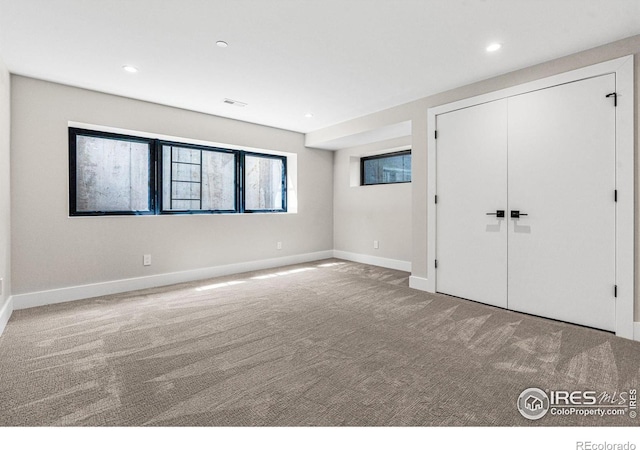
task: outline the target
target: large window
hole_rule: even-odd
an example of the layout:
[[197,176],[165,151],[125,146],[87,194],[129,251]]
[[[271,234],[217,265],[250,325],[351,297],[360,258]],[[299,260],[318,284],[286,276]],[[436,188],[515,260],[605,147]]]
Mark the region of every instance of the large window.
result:
[[151,142],[148,140],[106,133],[86,132],[82,130],[70,129],[70,210],[72,215],[143,214],[153,214],[154,210],[152,190],[153,176],[151,165],[153,158]]
[[69,133],[70,163],[70,215],[182,214],[219,213],[287,212],[286,164],[288,159],[283,156],[149,139],[70,128]]
[[399,183],[411,182],[411,150],[404,151],[361,158],[361,185],[369,185]]
[[162,212],[184,212],[188,211],[209,212],[237,212],[237,173],[238,157],[237,152],[228,150],[208,148],[179,146],[168,144],[162,144],[162,194]]

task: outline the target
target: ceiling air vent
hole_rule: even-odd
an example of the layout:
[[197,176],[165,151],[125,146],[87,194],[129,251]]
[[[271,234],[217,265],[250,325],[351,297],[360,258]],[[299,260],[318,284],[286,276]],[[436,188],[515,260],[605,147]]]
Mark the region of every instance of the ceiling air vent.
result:
[[242,102],[235,100],[226,98],[222,101],[227,104],[236,106],[240,107],[244,107],[247,106],[247,103]]

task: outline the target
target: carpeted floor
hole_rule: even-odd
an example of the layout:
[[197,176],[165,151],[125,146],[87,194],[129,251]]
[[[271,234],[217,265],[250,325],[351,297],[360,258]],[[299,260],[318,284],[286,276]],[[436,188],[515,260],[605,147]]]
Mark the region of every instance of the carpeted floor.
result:
[[523,418],[516,408],[516,399],[526,387],[556,390],[592,390],[611,393],[640,387],[640,343],[617,338],[612,334],[507,311],[442,295],[433,295],[408,288],[408,273],[337,260],[329,260],[283,268],[14,312],[0,341],[0,425],[225,426],[375,425],[379,426],[594,425],[640,425],[640,419],[625,417],[560,417],[549,414],[536,422]]

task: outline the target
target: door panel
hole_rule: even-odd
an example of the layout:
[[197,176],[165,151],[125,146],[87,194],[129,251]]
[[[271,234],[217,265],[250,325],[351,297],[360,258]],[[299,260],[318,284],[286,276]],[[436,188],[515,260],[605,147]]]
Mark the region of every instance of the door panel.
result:
[[615,76],[611,74],[513,97],[508,100],[509,145],[508,158],[508,182],[509,210],[519,210],[529,215],[516,219],[508,218],[508,305],[510,309],[608,330],[615,330],[615,301],[613,294],[615,275],[615,112],[612,100],[604,97],[615,90]]
[[501,307],[507,307],[507,219],[486,214],[507,208],[507,100],[505,99],[437,116],[437,192],[438,196],[437,209],[437,291]]

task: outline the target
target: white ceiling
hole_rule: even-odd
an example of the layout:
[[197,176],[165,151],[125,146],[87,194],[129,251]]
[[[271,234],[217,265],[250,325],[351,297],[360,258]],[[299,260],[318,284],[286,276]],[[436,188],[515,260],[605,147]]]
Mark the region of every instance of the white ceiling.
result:
[[[13,73],[296,131],[308,132],[459,86],[640,33],[640,0],[0,0],[0,55]],[[504,42],[504,49],[489,55],[484,47],[494,41]],[[244,108],[223,104],[224,97],[248,103]],[[122,65],[131,64],[141,69],[136,75],[123,72]],[[224,50],[215,45],[216,40],[226,40],[230,46]],[[309,111],[315,115],[310,120],[303,115]]]

